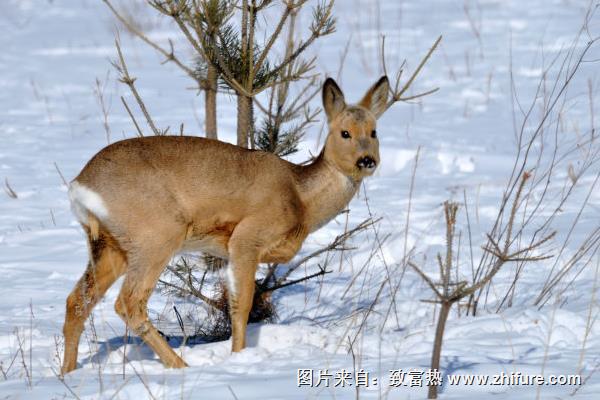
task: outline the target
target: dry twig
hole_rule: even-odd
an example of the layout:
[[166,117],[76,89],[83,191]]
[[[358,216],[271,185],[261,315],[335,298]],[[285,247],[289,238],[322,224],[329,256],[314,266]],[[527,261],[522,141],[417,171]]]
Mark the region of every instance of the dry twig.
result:
[[130,76],[129,72],[122,53],[119,41],[117,38],[115,44],[118,55],[118,62],[112,62],[113,65],[121,75],[119,81],[127,85],[134,96],[149,126],[155,135],[159,136],[166,134],[166,130],[161,132],[154,123],[145,105],[134,84],[136,78]]

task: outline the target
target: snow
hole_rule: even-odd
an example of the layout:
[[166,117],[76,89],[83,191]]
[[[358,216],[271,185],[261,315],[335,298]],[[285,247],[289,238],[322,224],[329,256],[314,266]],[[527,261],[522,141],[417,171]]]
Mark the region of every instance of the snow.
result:
[[[274,297],[277,313],[276,323],[250,324],[247,350],[231,355],[229,342],[181,344],[179,328],[173,329],[170,343],[191,367],[166,371],[151,350],[134,335],[125,340],[125,326],[112,309],[122,280],[118,280],[95,309],[80,343],[79,368],[60,381],[57,376],[62,349],[62,326],[66,298],[81,275],[88,258],[83,232],[70,208],[68,190],[60,174],[69,182],[95,153],[109,142],[133,136],[135,131],[119,97],[136,104],[112,68],[115,21],[101,0],[6,0],[0,14],[0,179],[15,191],[17,199],[0,192],[0,367],[0,398],[33,399],[63,398],[254,399],[356,398],[356,387],[297,387],[297,369],[367,371],[379,384],[360,388],[360,398],[426,398],[427,387],[389,387],[390,370],[425,370],[429,366],[437,311],[430,290],[414,271],[397,266],[414,245],[414,259],[436,278],[435,254],[444,249],[443,200],[468,201],[476,259],[481,253],[479,247],[496,216],[503,189],[509,178],[517,148],[512,109],[521,123],[521,109],[530,106],[544,70],[575,42],[578,51],[587,43],[587,32],[576,41],[588,1],[506,0],[404,2],[392,0],[336,1],[338,32],[315,43],[318,72],[335,77],[348,100],[358,100],[381,75],[379,64],[380,33],[386,33],[387,60],[394,69],[407,57],[406,77],[440,33],[444,41],[416,80],[412,93],[437,87],[441,89],[418,104],[397,104],[380,119],[381,164],[350,205],[349,227],[372,215],[383,218],[379,225],[354,240],[350,249],[330,261],[331,275],[277,291]],[[542,308],[533,304],[549,274],[567,263],[598,225],[600,191],[595,185],[599,167],[595,162],[584,173],[573,196],[552,222],[558,236],[547,246],[556,257],[523,268],[511,306],[498,308],[514,277],[516,265],[509,265],[496,276],[475,318],[453,309],[446,329],[442,360],[442,374],[579,374],[586,380],[572,398],[595,399],[600,391],[600,333],[597,286],[598,246],[577,262]],[[122,47],[132,76],[158,126],[176,131],[182,122],[188,135],[202,133],[202,103],[187,77],[142,43],[121,32]],[[557,139],[563,149],[576,149],[558,165],[549,191],[554,197],[568,181],[570,164],[577,172],[585,163],[585,148],[577,139],[591,129],[588,83],[595,91],[592,106],[598,116],[599,48],[594,46],[572,82]],[[451,385],[445,382],[440,399],[484,398],[567,398],[579,386]],[[173,305],[184,314],[203,316],[202,305],[156,293],[149,303],[151,319],[177,326]],[[224,95],[219,97],[219,134],[226,141],[235,141],[235,100]],[[345,228],[344,214],[310,236],[301,251],[301,256],[327,243]],[[178,37],[176,28],[139,5],[134,7],[141,19],[148,18],[151,38],[162,41]],[[318,151],[323,141],[319,123],[309,130],[299,153],[289,158],[299,162]],[[461,207],[461,272],[469,278],[464,211]],[[179,55],[187,62],[194,60],[181,39],[174,40]],[[110,131],[104,129],[98,86],[103,95]],[[338,79],[339,60],[349,39],[349,52]],[[545,145],[554,143],[554,125],[547,125]],[[297,278],[316,270],[316,262],[292,275]],[[600,30],[597,14],[588,26],[592,36]],[[511,103],[511,69],[519,103]],[[556,67],[550,73],[542,98],[550,92]],[[362,330],[357,334],[368,309],[377,300]],[[524,132],[531,134],[536,124],[530,121]],[[551,205],[539,214],[551,213]]]

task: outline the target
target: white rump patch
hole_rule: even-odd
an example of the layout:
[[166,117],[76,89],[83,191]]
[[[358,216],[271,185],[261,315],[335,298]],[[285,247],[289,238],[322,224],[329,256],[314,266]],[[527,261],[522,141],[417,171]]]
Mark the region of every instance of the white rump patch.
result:
[[235,278],[233,270],[233,263],[229,262],[226,268],[225,274],[225,278],[227,285],[228,291],[229,291],[231,295],[235,296],[236,294],[236,285]]
[[69,187],[69,196],[72,209],[76,217],[81,223],[88,223],[88,213],[92,214],[100,220],[104,219],[109,216],[108,210],[101,196],[94,191],[74,180]]

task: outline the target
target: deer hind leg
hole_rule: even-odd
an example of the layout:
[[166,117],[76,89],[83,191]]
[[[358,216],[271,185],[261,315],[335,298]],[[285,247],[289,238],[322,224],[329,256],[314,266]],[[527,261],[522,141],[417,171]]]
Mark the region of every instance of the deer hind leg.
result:
[[65,344],[65,349],[63,363],[61,370],[62,374],[68,373],[76,368],[79,340],[84,328],[84,324],[93,308],[113,283],[124,273],[126,266],[126,258],[124,253],[110,234],[101,231],[94,240],[88,232],[88,240],[90,248],[90,261],[86,270],[67,299],[66,304],[66,314],[63,329]]
[[146,344],[156,353],[166,368],[180,368],[188,366],[174,351],[163,338],[149,320],[147,310],[147,303],[160,276],[173,252],[165,250],[171,247],[162,245],[146,251],[136,251],[136,261],[130,261],[130,266],[115,305],[115,310],[132,330],[143,339]]

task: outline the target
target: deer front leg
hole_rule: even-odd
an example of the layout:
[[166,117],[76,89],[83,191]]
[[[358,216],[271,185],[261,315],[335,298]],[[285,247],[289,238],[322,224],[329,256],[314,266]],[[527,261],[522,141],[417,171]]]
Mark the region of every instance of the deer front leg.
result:
[[226,279],[228,291],[228,296],[229,308],[232,330],[232,352],[238,352],[244,349],[245,345],[247,323],[253,300],[255,285],[254,280],[258,262],[257,252],[256,247],[245,240],[233,240],[233,237],[229,244],[230,252],[230,257],[226,272]]
[[239,352],[245,348],[247,323],[253,300],[255,285],[254,281],[257,264],[256,259],[240,257],[231,260],[227,268],[227,277],[228,297],[232,331],[232,352]]
[[246,329],[250,311],[253,304],[255,285],[255,276],[258,263],[265,262],[270,259],[290,259],[300,246],[306,234],[304,229],[295,218],[296,216],[285,212],[285,205],[279,210],[271,204],[272,208],[269,218],[259,215],[244,220],[237,225],[228,243],[229,263],[227,269],[228,298],[232,330],[232,352],[238,352],[244,349],[246,341]]

